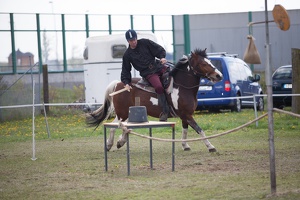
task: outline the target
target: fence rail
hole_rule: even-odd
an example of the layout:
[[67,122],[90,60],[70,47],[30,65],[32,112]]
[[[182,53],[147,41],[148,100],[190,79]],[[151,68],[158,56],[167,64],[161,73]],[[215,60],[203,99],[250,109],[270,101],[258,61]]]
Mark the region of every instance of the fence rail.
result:
[[83,71],[83,56],[85,41],[90,36],[114,34],[117,33],[123,33],[130,28],[134,29],[138,31],[151,32],[155,33],[162,44],[166,47],[169,52],[173,52],[173,16],[161,15],[156,16],[152,15],[107,15],[85,14],[60,14],[50,13],[46,14],[32,13],[0,13],[0,36],[3,40],[0,52],[0,75],[22,73],[22,70],[31,66],[37,61],[41,69],[43,64],[48,64],[49,68],[51,72],[70,72]]

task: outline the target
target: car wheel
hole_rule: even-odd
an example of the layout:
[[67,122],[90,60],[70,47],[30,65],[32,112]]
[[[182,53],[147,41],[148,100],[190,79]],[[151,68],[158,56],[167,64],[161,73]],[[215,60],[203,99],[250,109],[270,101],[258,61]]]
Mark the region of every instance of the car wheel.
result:
[[235,101],[234,105],[231,109],[231,111],[236,112],[241,112],[242,102],[240,98],[237,98]]
[[257,110],[259,111],[263,111],[264,109],[264,101],[263,97],[259,97],[257,104]]

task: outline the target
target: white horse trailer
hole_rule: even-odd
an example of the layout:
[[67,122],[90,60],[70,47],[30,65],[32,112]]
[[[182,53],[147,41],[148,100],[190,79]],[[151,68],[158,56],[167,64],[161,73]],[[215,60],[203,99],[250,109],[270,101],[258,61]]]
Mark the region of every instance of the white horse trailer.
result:
[[[120,80],[121,71],[122,65],[122,57],[124,53],[128,46],[128,43],[125,38],[125,34],[118,34],[114,35],[97,36],[86,38],[86,45],[84,53],[84,71],[85,93],[85,99],[86,103],[93,103],[102,104],[104,100],[106,88],[109,84],[111,82],[115,80]],[[152,33],[141,33],[137,32],[138,38],[147,38],[157,42],[156,36]],[[135,71],[133,67],[132,73],[132,77],[140,77],[139,72]]]

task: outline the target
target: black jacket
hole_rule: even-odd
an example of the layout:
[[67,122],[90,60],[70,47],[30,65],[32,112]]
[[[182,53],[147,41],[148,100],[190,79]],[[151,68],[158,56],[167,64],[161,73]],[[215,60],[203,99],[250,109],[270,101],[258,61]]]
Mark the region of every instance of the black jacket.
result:
[[140,75],[145,78],[147,75],[155,73],[159,71],[162,67],[162,65],[157,62],[155,62],[155,58],[165,58],[166,54],[166,52],[164,48],[158,44],[148,39],[139,39],[137,42],[137,46],[135,49],[131,49],[129,46],[123,56],[122,69],[121,76],[121,80],[124,84],[128,84],[131,83],[131,73],[132,65],[138,72],[139,70]]

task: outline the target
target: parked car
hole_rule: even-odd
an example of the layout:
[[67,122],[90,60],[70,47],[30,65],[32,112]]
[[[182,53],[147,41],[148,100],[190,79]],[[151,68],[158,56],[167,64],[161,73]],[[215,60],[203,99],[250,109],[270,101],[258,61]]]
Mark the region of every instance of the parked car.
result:
[[[200,79],[200,84],[197,96],[198,102],[197,110],[202,110],[217,111],[223,109],[229,109],[232,111],[240,112],[242,108],[254,108],[254,104],[253,95],[258,95],[263,94],[262,88],[258,82],[260,79],[260,75],[258,74],[253,75],[251,70],[247,64],[242,60],[236,57],[238,55],[231,55],[224,53],[219,53],[217,54],[209,54],[208,58],[209,58],[216,68],[222,72],[223,76],[223,80],[214,84],[214,83],[205,78]],[[257,97],[255,97],[257,110],[261,111],[264,110],[264,99],[261,95]],[[228,98],[224,99],[209,100],[212,98]],[[234,98],[237,97],[244,97],[246,96],[252,96],[249,98]]]
[[[284,94],[292,94],[292,65],[287,65],[279,67],[272,75],[273,87],[272,85],[273,91],[273,95],[279,94],[283,95]],[[285,106],[291,106],[292,104],[292,97],[290,96],[273,96],[273,107],[279,108],[283,108]]]

